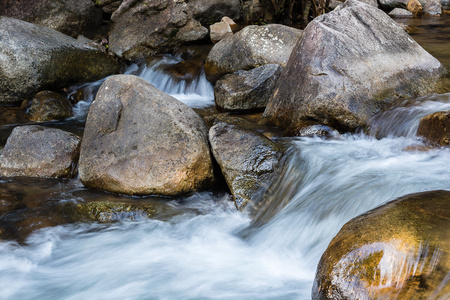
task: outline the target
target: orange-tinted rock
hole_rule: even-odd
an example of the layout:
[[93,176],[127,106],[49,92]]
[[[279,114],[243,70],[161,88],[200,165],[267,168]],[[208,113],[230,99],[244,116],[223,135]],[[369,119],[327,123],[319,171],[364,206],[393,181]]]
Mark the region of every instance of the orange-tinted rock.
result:
[[407,10],[409,11],[414,15],[421,16],[423,12],[423,8],[421,4],[418,0],[410,0],[407,5]]
[[340,231],[333,239],[324,253],[319,263],[312,293],[313,299],[447,299],[450,295],[450,287],[448,275],[450,268],[450,191],[441,190],[408,195],[388,203],[353,219],[344,225]]
[[445,146],[450,144],[450,111],[446,111],[442,112],[437,112],[426,116],[421,119],[420,122],[417,133],[417,135],[425,137],[429,141],[433,144],[438,145]]

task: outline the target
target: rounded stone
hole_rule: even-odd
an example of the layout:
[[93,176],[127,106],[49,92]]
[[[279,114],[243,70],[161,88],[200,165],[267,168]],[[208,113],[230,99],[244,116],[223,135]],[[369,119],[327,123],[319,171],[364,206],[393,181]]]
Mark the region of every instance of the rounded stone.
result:
[[88,114],[81,149],[79,171],[80,180],[87,187],[116,193],[136,195],[158,194],[163,195],[177,195],[197,190],[210,182],[213,176],[212,165],[208,143],[206,126],[200,116],[187,106],[174,98],[160,91],[143,79],[130,75],[117,75],[108,78],[101,86]]

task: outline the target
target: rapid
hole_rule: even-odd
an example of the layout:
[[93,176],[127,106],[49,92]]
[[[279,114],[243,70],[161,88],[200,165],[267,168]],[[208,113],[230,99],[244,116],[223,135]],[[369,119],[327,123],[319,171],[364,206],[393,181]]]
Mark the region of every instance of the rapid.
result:
[[[437,111],[450,110],[450,93],[446,92],[398,103],[373,119],[370,132],[350,134],[337,134],[332,137],[276,138],[287,149],[281,177],[274,183],[270,193],[271,204],[253,218],[236,210],[229,194],[223,191],[204,191],[180,198],[140,198],[135,201],[154,201],[166,211],[153,219],[141,218],[113,223],[100,223],[92,222],[58,225],[35,230],[22,241],[0,239],[0,299],[311,299],[311,291],[318,261],[331,240],[344,224],[354,217],[397,197],[416,192],[440,189],[450,190],[450,148],[439,148],[423,151],[424,143],[415,133],[421,117]],[[181,58],[172,56],[163,58],[145,67],[136,64],[130,66],[127,72],[144,78],[159,88],[196,109],[207,109],[214,105],[213,89],[202,73],[190,83],[175,81],[168,75],[160,71],[160,66],[178,62]],[[87,199],[117,196],[88,191],[75,179],[67,181],[54,180],[4,181],[0,183],[15,185],[26,195],[33,194],[41,199],[33,201],[45,204],[59,202],[80,202]],[[411,35],[450,69],[450,17],[420,20],[412,19],[399,20],[418,27],[421,33]],[[83,121],[97,90],[103,81],[73,87],[73,92],[82,88],[90,91],[85,93],[85,99],[77,104],[74,125]],[[435,47],[435,43],[444,43],[448,47]]]

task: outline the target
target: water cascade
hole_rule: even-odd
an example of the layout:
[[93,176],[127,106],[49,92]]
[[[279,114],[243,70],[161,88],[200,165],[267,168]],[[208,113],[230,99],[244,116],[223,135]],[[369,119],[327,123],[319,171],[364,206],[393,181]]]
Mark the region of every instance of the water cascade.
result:
[[[419,151],[424,142],[415,134],[419,120],[425,114],[450,109],[450,93],[428,96],[398,104],[372,120],[373,124],[370,133],[344,134],[328,139],[316,137],[300,138],[277,138],[288,148],[283,173],[271,191],[272,203],[253,220],[236,210],[229,194],[221,192],[202,192],[177,199],[127,198],[128,201],[154,201],[163,207],[164,212],[152,219],[145,218],[114,223],[89,222],[52,226],[33,231],[24,241],[0,240],[0,299],[273,299],[310,299],[317,263],[333,237],[345,223],[356,216],[397,197],[414,192],[441,189],[450,190],[450,147]],[[157,87],[195,108],[213,106],[213,89],[202,74],[191,82],[174,82],[172,77],[161,71],[162,66],[179,62],[178,57],[165,57],[147,66],[131,65],[126,72],[145,78]],[[55,203],[79,203],[86,199],[120,197],[86,190],[78,180],[58,181],[16,181],[12,180],[0,182],[21,191],[21,198],[28,199],[33,192],[39,200],[28,200],[44,203],[43,211]],[[76,118],[82,121],[102,81],[72,88],[71,94],[83,88],[85,97],[76,105]],[[24,222],[39,222],[20,210],[12,217],[23,218]]]

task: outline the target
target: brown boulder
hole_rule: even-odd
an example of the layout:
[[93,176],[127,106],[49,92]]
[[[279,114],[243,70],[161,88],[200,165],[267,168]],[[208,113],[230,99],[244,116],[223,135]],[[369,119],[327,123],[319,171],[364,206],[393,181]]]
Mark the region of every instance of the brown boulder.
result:
[[333,239],[324,253],[319,263],[312,293],[312,299],[447,299],[450,294],[449,276],[450,264],[450,191],[431,191],[404,196],[377,208],[353,219],[344,225],[340,231]]
[[55,120],[60,120],[68,118],[72,116],[72,109],[69,101],[65,97],[58,93],[50,91],[42,91],[35,95],[35,96],[30,102],[26,113],[30,115],[30,121],[41,122]]
[[176,195],[197,190],[210,182],[213,176],[211,158],[207,138],[207,130],[202,118],[190,108],[172,97],[160,91],[143,79],[130,75],[117,75],[108,78],[101,86],[94,101],[90,107],[82,142],[79,167],[79,178],[86,187],[124,194],[139,195],[153,194]]
[[437,112],[426,116],[421,119],[418,129],[417,134],[419,136],[425,137],[428,141],[435,145],[446,146],[450,144],[450,111],[445,111],[443,112]]

